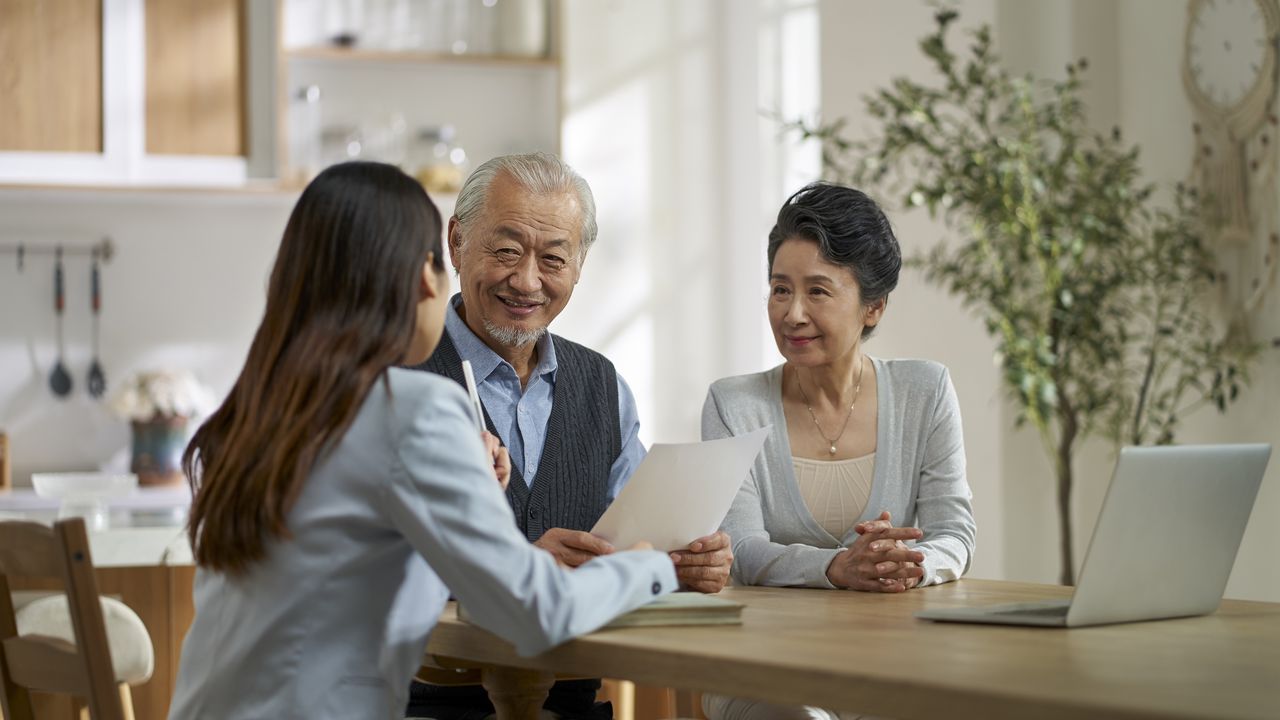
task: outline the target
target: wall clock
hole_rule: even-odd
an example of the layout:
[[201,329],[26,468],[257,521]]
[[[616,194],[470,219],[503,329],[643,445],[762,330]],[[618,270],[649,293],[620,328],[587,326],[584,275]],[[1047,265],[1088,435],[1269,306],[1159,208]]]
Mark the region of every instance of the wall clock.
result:
[[1275,266],[1280,263],[1280,229],[1277,225],[1277,130],[1277,38],[1280,34],[1280,0],[1191,0],[1188,5],[1183,67],[1184,86],[1195,111],[1193,183],[1209,201],[1209,212],[1226,278],[1227,298],[1237,314],[1253,311],[1275,279]]

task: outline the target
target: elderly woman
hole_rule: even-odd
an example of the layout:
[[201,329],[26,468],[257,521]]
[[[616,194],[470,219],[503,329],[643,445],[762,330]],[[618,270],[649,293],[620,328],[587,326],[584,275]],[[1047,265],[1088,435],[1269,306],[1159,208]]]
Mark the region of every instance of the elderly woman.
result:
[[[774,428],[722,526],[733,539],[733,579],[737,584],[834,588],[891,593],[958,579],[970,565],[975,535],[957,398],[946,367],[926,360],[886,360],[868,356],[862,347],[884,316],[888,295],[897,285],[902,253],[887,219],[877,204],[857,189],[816,182],[791,195],[780,210],[768,244],[769,280],[768,320],[785,363],[761,373],[720,379],[711,386],[702,414],[703,439],[732,436],[770,425]],[[703,704],[710,718],[829,717],[832,713],[816,708],[767,706],[747,700],[707,696]]]

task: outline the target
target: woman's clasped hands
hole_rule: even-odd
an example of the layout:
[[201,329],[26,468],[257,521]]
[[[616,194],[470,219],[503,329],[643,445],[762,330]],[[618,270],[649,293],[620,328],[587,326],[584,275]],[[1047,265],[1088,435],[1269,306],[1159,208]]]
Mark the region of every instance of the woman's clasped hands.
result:
[[922,539],[923,534],[919,528],[893,526],[889,512],[885,511],[877,519],[860,523],[854,527],[859,536],[848,549],[836,555],[827,568],[828,579],[838,587],[870,592],[897,593],[916,587],[923,578],[923,553],[906,546],[905,541]]

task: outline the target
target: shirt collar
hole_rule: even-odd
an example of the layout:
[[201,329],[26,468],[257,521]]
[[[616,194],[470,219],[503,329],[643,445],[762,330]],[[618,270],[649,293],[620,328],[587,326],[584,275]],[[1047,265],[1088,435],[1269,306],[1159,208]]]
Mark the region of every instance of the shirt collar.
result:
[[[470,360],[477,382],[484,382],[499,366],[506,365],[514,373],[514,368],[480,339],[470,328],[457,312],[457,308],[462,304],[461,294],[457,293],[451,298],[446,312],[445,327],[461,360]],[[551,333],[547,332],[537,341],[538,363],[533,372],[532,376],[547,376],[553,381],[558,365]]]

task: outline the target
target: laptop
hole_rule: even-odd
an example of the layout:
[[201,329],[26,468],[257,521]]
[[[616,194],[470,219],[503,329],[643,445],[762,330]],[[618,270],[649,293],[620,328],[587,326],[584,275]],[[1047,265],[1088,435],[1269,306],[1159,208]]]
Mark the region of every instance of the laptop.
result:
[[915,613],[918,618],[949,622],[1074,627],[1201,615],[1215,611],[1220,602],[1272,449],[1268,444],[1132,447],[1122,448],[1072,599],[963,608],[931,609]]

